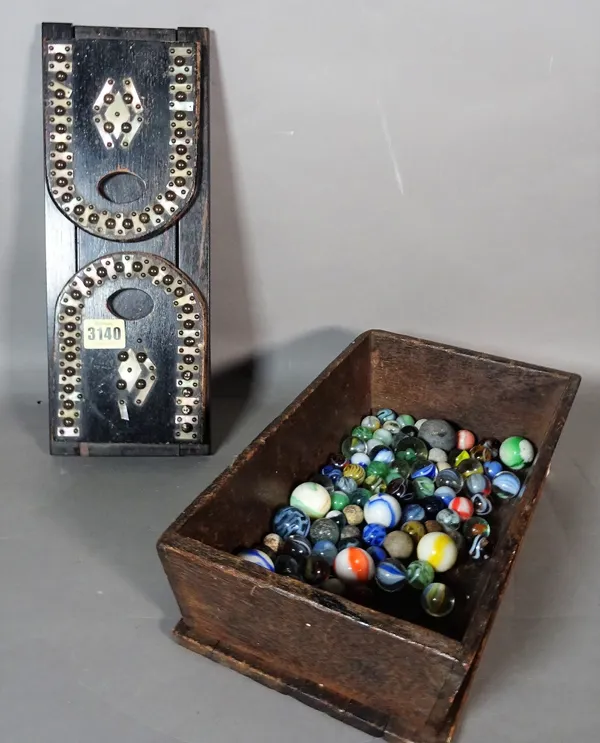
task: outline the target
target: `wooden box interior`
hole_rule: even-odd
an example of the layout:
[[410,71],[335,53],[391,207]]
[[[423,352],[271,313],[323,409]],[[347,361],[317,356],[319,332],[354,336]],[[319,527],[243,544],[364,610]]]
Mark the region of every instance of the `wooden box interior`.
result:
[[[371,331],[359,337],[303,394],[298,397],[179,518],[162,537],[158,547],[184,618],[178,636],[186,645],[227,662],[234,667],[369,731],[399,741],[438,741],[450,739],[456,711],[461,704],[538,495],[580,379],[573,375],[380,331]],[[528,475],[523,497],[500,505],[493,515],[495,541],[491,559],[481,563],[465,561],[443,577],[457,594],[457,609],[445,620],[433,620],[420,609],[417,592],[372,598],[361,606],[362,599],[341,598],[248,564],[229,554],[244,546],[258,544],[269,530],[273,512],[288,502],[292,486],[309,478],[339,446],[343,436],[369,411],[388,407],[420,417],[441,417],[474,431],[480,437],[522,434],[534,442],[539,453]],[[287,611],[295,628],[318,626],[319,610],[327,610],[323,632],[337,623],[350,639],[355,628],[361,646],[347,668],[333,667],[322,640],[314,646],[316,653],[306,661],[280,638],[258,639],[252,627],[254,612],[269,611],[281,622]],[[396,685],[410,682],[416,693],[399,706],[396,692],[384,693],[392,679]],[[372,652],[377,661],[370,664],[368,686],[357,677]],[[199,641],[211,645],[211,652],[193,645]],[[215,608],[231,600],[233,609]],[[274,677],[288,679],[283,685],[274,682]],[[387,646],[380,632],[388,633]]]

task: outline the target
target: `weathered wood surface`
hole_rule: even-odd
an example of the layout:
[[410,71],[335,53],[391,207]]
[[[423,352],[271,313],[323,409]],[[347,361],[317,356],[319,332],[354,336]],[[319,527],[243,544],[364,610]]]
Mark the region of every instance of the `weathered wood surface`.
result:
[[[174,634],[180,643],[370,733],[400,743],[443,743],[451,739],[513,564],[534,509],[555,446],[579,383],[578,376],[381,331],[370,331],[360,336],[190,505],[159,539],[159,553],[183,616]],[[340,437],[368,410],[387,406],[420,416],[443,416],[484,436],[521,433],[532,438],[539,450],[521,499],[498,507],[495,527],[498,537],[491,559],[482,564],[461,564],[448,578],[458,597],[458,610],[442,621],[426,617],[414,601],[371,600],[363,597],[342,598],[240,561],[231,551],[258,542],[268,530],[273,510],[287,502],[292,485],[310,476],[339,444]],[[340,638],[353,651],[339,653]]]

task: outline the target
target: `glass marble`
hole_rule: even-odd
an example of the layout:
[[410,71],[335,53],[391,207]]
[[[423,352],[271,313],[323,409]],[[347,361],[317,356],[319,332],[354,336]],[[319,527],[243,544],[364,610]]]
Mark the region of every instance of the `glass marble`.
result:
[[358,453],[353,454],[349,461],[352,463],[361,466],[364,470],[371,463],[371,458],[366,453],[362,453],[358,452]]
[[457,432],[456,437],[456,445],[459,449],[464,450],[469,450],[473,448],[476,443],[476,439],[474,433],[466,429],[462,429]]
[[439,524],[443,527],[445,531],[455,531],[460,528],[461,520],[459,514],[450,509],[444,509],[437,514],[436,519]]
[[345,591],[345,584],[337,578],[331,577],[323,582],[320,586],[321,589],[333,594],[338,595],[343,595]]
[[348,524],[352,526],[356,526],[362,523],[364,519],[364,514],[363,510],[360,506],[352,504],[343,509],[343,513],[347,520]]
[[385,478],[389,471],[389,466],[385,462],[379,461],[372,461],[365,472],[369,476],[375,476],[381,478]]
[[465,483],[467,490],[473,495],[480,493],[487,496],[491,494],[491,482],[484,474],[474,474],[466,478]]
[[407,574],[405,566],[398,559],[392,558],[386,558],[377,565],[375,571],[375,582],[379,588],[387,592],[396,592],[402,589],[406,585],[407,579]]
[[338,552],[349,547],[361,547],[361,541],[359,537],[344,537],[346,538],[341,538],[337,545],[338,549]]
[[422,591],[424,589],[435,580],[435,572],[432,566],[427,562],[420,560],[415,560],[408,565],[407,570],[407,581],[412,588]]
[[350,503],[350,496],[347,494],[340,491],[334,491],[331,495],[331,506],[332,510],[341,511]]
[[438,473],[435,483],[438,488],[443,486],[450,487],[455,493],[459,493],[463,486],[464,481],[462,475],[453,468],[448,468]]
[[357,464],[350,463],[345,466],[343,472],[343,477],[351,478],[355,481],[357,485],[361,485],[363,483],[366,476],[366,472],[364,468]]
[[331,464],[326,464],[323,468],[322,466],[320,473],[329,479],[335,486],[335,482],[342,476],[342,469]]
[[492,460],[492,452],[486,447],[481,444],[478,444],[470,449],[469,452],[470,456],[477,459],[483,463],[488,462]]
[[444,531],[443,527],[435,520],[431,520],[424,521],[424,525],[427,533],[436,532],[440,532]]
[[376,447],[372,450],[371,454],[371,458],[373,462],[379,462],[384,463],[389,466],[395,462],[395,455],[391,448],[384,446]]
[[503,466],[499,461],[494,460],[489,462],[484,463],[484,472],[491,480],[503,471]]
[[447,462],[447,453],[443,450],[439,448],[435,447],[430,450],[428,454],[428,458],[431,462],[438,463],[443,462]]
[[511,472],[507,471],[501,471],[492,481],[492,490],[494,494],[500,498],[505,499],[514,498],[519,495],[521,484],[518,476]]
[[456,602],[454,594],[449,587],[442,583],[434,582],[426,586],[421,596],[421,604],[426,613],[435,618],[442,618],[450,614],[454,608]]
[[310,482],[312,483],[316,483],[320,485],[327,490],[328,493],[332,493],[335,488],[332,478],[322,474],[323,473],[317,473],[311,477]]
[[472,559],[477,560],[484,560],[489,559],[489,538],[484,535],[479,535],[474,538],[469,547],[469,554]]
[[337,452],[330,454],[328,462],[329,463],[341,469],[347,464],[348,460],[341,452]]
[[471,458],[469,452],[465,450],[458,450],[457,452],[450,455],[453,462],[454,467],[458,469],[458,465],[462,462]]
[[414,550],[414,543],[412,537],[405,531],[391,531],[385,538],[382,545],[385,550],[391,557],[401,559],[406,559],[410,557]]
[[387,486],[384,478],[376,475],[368,475],[364,483],[365,487],[370,491],[371,495],[381,493],[386,491]]
[[445,532],[441,533],[431,532],[433,533],[426,533],[420,540],[417,546],[417,556],[419,560],[424,560],[431,564],[435,571],[440,573],[450,570],[456,562],[458,555],[458,551],[455,543],[451,537]]
[[394,467],[405,479],[409,477],[412,472],[413,468],[413,463],[397,458]]
[[361,529],[355,525],[348,524],[343,527],[340,533],[340,539],[355,538],[360,538],[361,534]]
[[401,530],[409,535],[412,539],[414,544],[418,546],[418,544],[422,538],[426,535],[426,531],[424,525],[420,521],[412,520],[408,521],[402,525]]
[[[330,493],[320,484],[313,482],[305,482],[297,486],[292,492],[290,499],[290,506],[298,509],[311,518],[322,518],[331,508],[331,500]],[[339,483],[345,478],[340,478]]]
[[331,565],[332,565],[338,553],[338,549],[334,543],[328,540],[320,540],[314,544],[312,551],[312,555],[326,560]]
[[356,437],[348,437],[342,441],[341,447],[341,451],[345,458],[349,460],[354,453],[361,452],[367,452],[367,443],[364,441]]
[[432,462],[428,462],[411,473],[411,478],[416,479],[416,478],[425,477],[434,480],[438,473],[436,465]]
[[401,425],[396,421],[388,420],[383,423],[382,428],[389,431],[393,436],[397,434],[401,431]]
[[360,506],[362,509],[366,503],[373,495],[371,491],[365,488],[358,488],[350,495],[350,504]]
[[448,451],[456,446],[456,433],[450,422],[440,419],[428,419],[422,423],[418,430],[420,439],[422,439],[432,448],[439,448]]
[[439,462],[437,463],[438,471],[439,472],[445,469],[448,469],[452,467],[448,461],[442,461],[444,462]]
[[442,510],[446,508],[444,501],[440,498],[434,495],[419,499],[418,503],[424,510],[426,520],[435,519],[438,513]]
[[419,419],[415,422],[414,426],[419,430],[420,429],[422,425],[428,419]]
[[497,459],[499,455],[500,443],[497,439],[490,438],[483,441],[482,445],[490,450],[493,459]]
[[331,567],[327,560],[317,556],[311,555],[306,562],[304,569],[304,577],[307,583],[314,585],[318,585],[326,580],[330,577]]
[[342,511],[338,510],[332,510],[326,514],[325,518],[332,521],[337,525],[340,532],[347,524],[347,520],[345,516]]
[[428,454],[428,449],[426,443],[419,438],[408,436],[400,441],[396,448],[396,460],[412,462],[419,457],[426,459]]
[[483,474],[483,466],[480,461],[471,457],[467,453],[467,457],[456,464],[456,470],[465,478],[469,477],[474,474]]
[[281,536],[275,533],[270,533],[265,536],[263,540],[263,544],[270,549],[276,554],[280,552],[283,546],[284,542]]
[[468,497],[462,496],[458,496],[453,499],[449,505],[449,509],[455,511],[463,521],[465,521],[473,516],[474,508],[472,501]]
[[499,455],[500,459],[505,465],[511,469],[518,470],[522,469],[533,462],[535,451],[531,442],[525,438],[520,436],[511,436],[503,441],[499,450]]
[[451,487],[447,486],[441,486],[436,488],[434,492],[434,496],[441,498],[444,502],[446,508],[452,500],[456,497],[456,492]]
[[406,494],[407,490],[406,483],[399,477],[388,483],[387,488],[387,494],[401,501]]
[[418,436],[418,429],[417,429],[413,426],[403,426],[405,427],[401,428],[401,433],[408,437],[413,437],[413,438]]
[[431,496],[434,494],[436,487],[433,480],[428,477],[416,477],[412,483],[412,488],[417,498],[423,498]]
[[356,547],[349,547],[340,551],[336,557],[334,563],[334,569],[336,576],[346,583],[356,582],[366,582],[370,580],[374,577],[375,569],[375,565],[372,557],[363,549]]
[[279,554],[276,559],[274,565],[275,572],[282,575],[299,579],[302,579],[302,570],[304,561],[301,562],[292,556],[287,554]]
[[396,421],[397,415],[392,409],[388,408],[381,409],[375,414],[379,421],[383,424],[387,421]]
[[381,441],[385,446],[389,446],[392,444],[393,436],[391,432],[383,428],[380,428],[374,432],[372,438]]
[[362,420],[360,425],[365,427],[372,431],[378,430],[381,426],[381,423],[377,417],[372,415],[368,415]]
[[489,537],[491,530],[489,523],[484,519],[480,517],[473,517],[465,521],[462,530],[463,534],[468,541],[472,541],[476,537],[481,535],[485,537]]
[[403,512],[403,519],[405,522],[412,521],[425,521],[425,511],[420,503],[409,503],[404,507]]
[[401,428],[401,430],[397,433],[393,434],[393,438],[391,448],[395,451],[402,440],[408,437],[407,434],[403,433]]
[[343,476],[336,482],[336,489],[345,493],[349,495],[357,489],[358,485],[354,479],[347,477]]
[[493,504],[489,498],[481,494],[476,494],[471,498],[474,508],[474,513],[479,516],[484,516],[492,512],[493,508]]
[[387,534],[387,531],[385,527],[379,524],[372,523],[364,526],[362,533],[362,539],[364,543],[370,546],[382,546],[383,543]]
[[340,529],[337,523],[332,518],[322,518],[314,521],[311,526],[309,534],[311,540],[313,544],[321,540],[328,540],[336,544],[340,536]]
[[386,494],[378,494],[369,499],[364,507],[364,518],[367,524],[379,524],[388,529],[395,527],[399,522],[401,517],[402,511],[400,504],[395,498]]
[[390,484],[394,480],[399,480],[403,483],[405,480],[404,476],[400,473],[395,463],[390,468],[385,478],[386,484]]
[[414,426],[415,420],[413,416],[409,414],[403,413],[405,414],[399,414],[396,419],[401,425],[406,426]]
[[301,563],[309,557],[312,552],[312,545],[307,537],[297,534],[292,534],[284,543],[281,554],[285,554],[290,555],[296,559]]
[[382,546],[373,545],[367,548],[368,554],[373,558],[375,565],[388,557],[386,550]]
[[379,447],[384,446],[383,442],[379,439],[375,438],[370,438],[366,443],[366,451],[369,457],[374,449],[378,449]]
[[274,571],[274,563],[270,556],[260,549],[254,548],[241,550],[238,554],[239,557],[244,560],[264,568],[272,572]]
[[373,432],[371,429],[364,426],[356,426],[351,432],[351,437],[357,438],[365,442],[369,440],[372,436]]
[[296,507],[287,506],[278,510],[275,514],[273,520],[273,531],[285,540],[296,533],[305,536],[309,533],[310,527],[310,518]]

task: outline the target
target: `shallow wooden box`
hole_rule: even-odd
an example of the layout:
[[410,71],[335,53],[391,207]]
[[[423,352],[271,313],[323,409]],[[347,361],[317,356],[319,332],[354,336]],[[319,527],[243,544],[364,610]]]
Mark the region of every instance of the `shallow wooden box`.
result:
[[[183,616],[174,633],[179,643],[371,734],[404,743],[441,743],[453,738],[457,715],[466,695],[519,548],[539,496],[558,439],[579,384],[579,376],[381,331],[363,333],[206,489],[164,533],[158,543],[159,554]],[[524,434],[536,444],[538,452],[522,497],[495,510],[496,542],[490,559],[484,563],[464,563],[445,579],[457,593],[457,609],[445,620],[428,619],[411,598],[382,599],[372,608],[256,567],[230,554],[239,547],[258,543],[268,530],[274,509],[287,503],[292,486],[310,476],[339,447],[340,439],[369,411],[388,406],[421,417],[442,417],[475,431],[479,437]]]

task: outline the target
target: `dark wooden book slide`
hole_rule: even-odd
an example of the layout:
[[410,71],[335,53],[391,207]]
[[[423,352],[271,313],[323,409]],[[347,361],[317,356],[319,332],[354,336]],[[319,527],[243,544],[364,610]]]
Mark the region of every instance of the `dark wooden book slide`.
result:
[[50,433],[50,449],[53,454],[91,456],[114,455],[172,455],[203,454],[209,452],[208,399],[209,355],[209,205],[208,30],[199,28],[166,29],[97,28],[47,23],[42,26],[43,87],[46,185],[46,239]]

